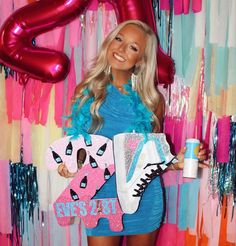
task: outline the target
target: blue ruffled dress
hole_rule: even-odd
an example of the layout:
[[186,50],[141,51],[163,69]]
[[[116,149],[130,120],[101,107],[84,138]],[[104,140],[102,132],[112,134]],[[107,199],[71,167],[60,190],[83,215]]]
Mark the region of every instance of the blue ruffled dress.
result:
[[[151,232],[159,228],[162,221],[164,208],[163,201],[163,192],[159,176],[158,178],[157,176],[146,188],[141,198],[138,210],[133,214],[123,214],[123,231],[119,232],[114,232],[109,229],[109,222],[106,218],[101,218],[98,223],[97,227],[90,229],[86,229],[87,236],[110,236],[121,235],[142,234]],[[96,134],[104,136],[112,139],[114,135],[125,132],[131,127],[135,125],[136,117],[137,117],[134,106],[129,94],[122,94],[117,88],[110,84],[106,98],[99,110],[100,115],[104,118],[104,122],[103,126]],[[94,197],[94,199],[103,198],[117,198],[116,181],[115,173],[102,187]]]

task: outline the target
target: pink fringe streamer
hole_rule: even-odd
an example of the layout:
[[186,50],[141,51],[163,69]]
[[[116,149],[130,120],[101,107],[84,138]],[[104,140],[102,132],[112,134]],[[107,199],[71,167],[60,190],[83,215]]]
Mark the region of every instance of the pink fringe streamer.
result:
[[2,25],[7,18],[11,15],[13,10],[13,6],[12,1],[5,1],[1,0],[0,3],[0,8],[1,12],[0,19],[0,26]]
[[230,136],[230,116],[226,117],[224,117],[220,119],[218,119],[218,132],[217,151],[216,156],[217,158],[217,162],[223,163],[227,163],[229,160],[229,154]]
[[[232,218],[233,202],[233,196],[231,196],[229,200],[229,204],[230,204],[227,215],[227,240],[230,242],[235,243],[236,241],[236,235],[235,231],[236,225],[236,218],[235,213],[233,217]],[[234,208],[235,210],[235,207]]]
[[[0,178],[1,182],[0,189],[0,201],[1,206],[0,211],[0,233],[4,234],[8,234],[12,233],[11,218],[11,212],[10,193],[10,176],[9,161],[0,160]],[[5,244],[1,244],[0,242],[0,245],[7,245]]]
[[[174,14],[176,15],[185,14],[189,14],[189,12],[190,0],[174,0]],[[192,0],[192,11],[195,13],[200,12],[202,9],[202,0]],[[163,10],[168,10],[170,9],[169,0],[160,0],[160,9]]]
[[56,123],[58,127],[62,127],[62,123],[63,107],[63,98],[64,90],[64,86],[63,82],[58,82],[60,83],[55,84],[55,99],[54,110],[55,114],[54,118]]
[[159,231],[158,237],[156,242],[156,246],[181,246],[185,245],[185,231],[179,231],[176,225],[167,223],[162,225]]
[[160,3],[160,9],[163,10],[169,10],[170,9],[169,0],[161,0]]
[[26,0],[14,0],[14,9],[18,9],[28,4],[29,2]]
[[202,9],[202,0],[192,0],[192,9],[194,13],[200,12]]
[[14,78],[10,76],[6,79],[5,84],[6,92],[7,110],[9,124],[13,120],[19,120],[21,119],[22,109],[22,105],[23,99],[22,101],[23,90],[23,86],[13,79]]
[[75,48],[73,47],[78,47],[79,43],[81,39],[81,23],[80,18],[77,18],[69,24],[70,36],[69,34],[70,38],[70,47]]
[[174,13],[175,15],[179,15],[183,13],[183,4],[182,0],[174,0]]
[[[63,81],[59,82],[54,85],[55,90],[54,107],[54,118],[56,123],[58,127],[62,127],[62,120],[64,107],[63,109],[64,101],[64,85]],[[57,45],[57,49],[61,51],[64,49],[65,30],[65,27],[61,27],[63,28],[60,28],[60,32],[58,41]],[[73,41],[71,40],[69,41],[75,42],[77,40],[73,39]],[[79,36],[78,38],[80,38]]]
[[23,139],[22,137],[23,154],[23,162],[24,164],[28,164],[32,163],[32,153],[31,136],[31,125],[27,118],[22,118],[21,123],[21,128]]
[[73,98],[74,91],[76,86],[76,75],[75,71],[74,56],[74,49],[72,49],[71,56],[71,66],[70,71],[68,77],[67,95],[67,103],[66,103],[68,110],[70,107],[72,98]]

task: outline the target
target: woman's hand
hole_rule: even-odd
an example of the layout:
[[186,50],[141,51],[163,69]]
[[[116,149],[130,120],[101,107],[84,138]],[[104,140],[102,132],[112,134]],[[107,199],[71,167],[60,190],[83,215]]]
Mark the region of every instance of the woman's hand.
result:
[[73,173],[69,172],[68,168],[66,167],[65,163],[61,163],[58,167],[57,170],[60,176],[67,178],[71,178],[75,176],[76,174],[77,173]]
[[[209,157],[209,151],[205,148],[203,144],[201,143],[199,148],[199,152],[197,157],[198,157],[199,162],[199,166],[200,168],[204,168],[209,167],[209,165],[203,162],[206,161]],[[186,151],[186,147],[183,147],[180,151],[177,156],[178,162],[170,166],[174,167],[170,169],[175,170],[183,169],[184,165],[184,155]]]

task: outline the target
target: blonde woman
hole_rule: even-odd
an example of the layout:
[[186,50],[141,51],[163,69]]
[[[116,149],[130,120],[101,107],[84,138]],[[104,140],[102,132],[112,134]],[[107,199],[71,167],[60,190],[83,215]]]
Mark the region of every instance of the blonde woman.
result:
[[[75,91],[70,119],[71,126],[68,130],[68,135],[75,135],[91,133],[102,135],[111,139],[114,135],[125,132],[160,132],[164,113],[164,103],[163,99],[155,87],[156,59],[157,39],[155,34],[150,27],[138,20],[129,20],[118,25],[106,38],[91,69],[86,75],[84,80],[77,87]],[[109,229],[109,222],[105,219],[100,219],[97,227],[90,229],[86,229],[88,237],[88,244],[91,246],[116,246],[120,245],[122,235],[126,237],[126,244],[129,246],[151,246],[155,244],[156,233],[162,222],[164,207],[162,186],[159,177],[156,177],[147,187],[143,193],[138,210],[132,214],[123,214],[123,223],[124,229],[120,232],[114,232]],[[94,198],[108,198],[117,197],[115,175],[113,175],[98,192]],[[58,169],[59,174],[65,177],[72,177],[75,175],[69,172],[65,165],[61,164]],[[182,167],[182,163],[184,150],[179,155],[180,161],[173,168],[177,169]],[[205,160],[205,149],[200,152],[200,158]]]

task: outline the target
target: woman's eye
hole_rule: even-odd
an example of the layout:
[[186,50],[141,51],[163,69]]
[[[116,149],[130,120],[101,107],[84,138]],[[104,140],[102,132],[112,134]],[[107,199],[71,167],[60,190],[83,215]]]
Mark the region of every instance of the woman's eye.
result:
[[130,47],[133,51],[137,52],[138,50],[136,47],[131,45]]
[[115,40],[120,41],[122,41],[120,37],[116,36],[118,37],[115,37]]

